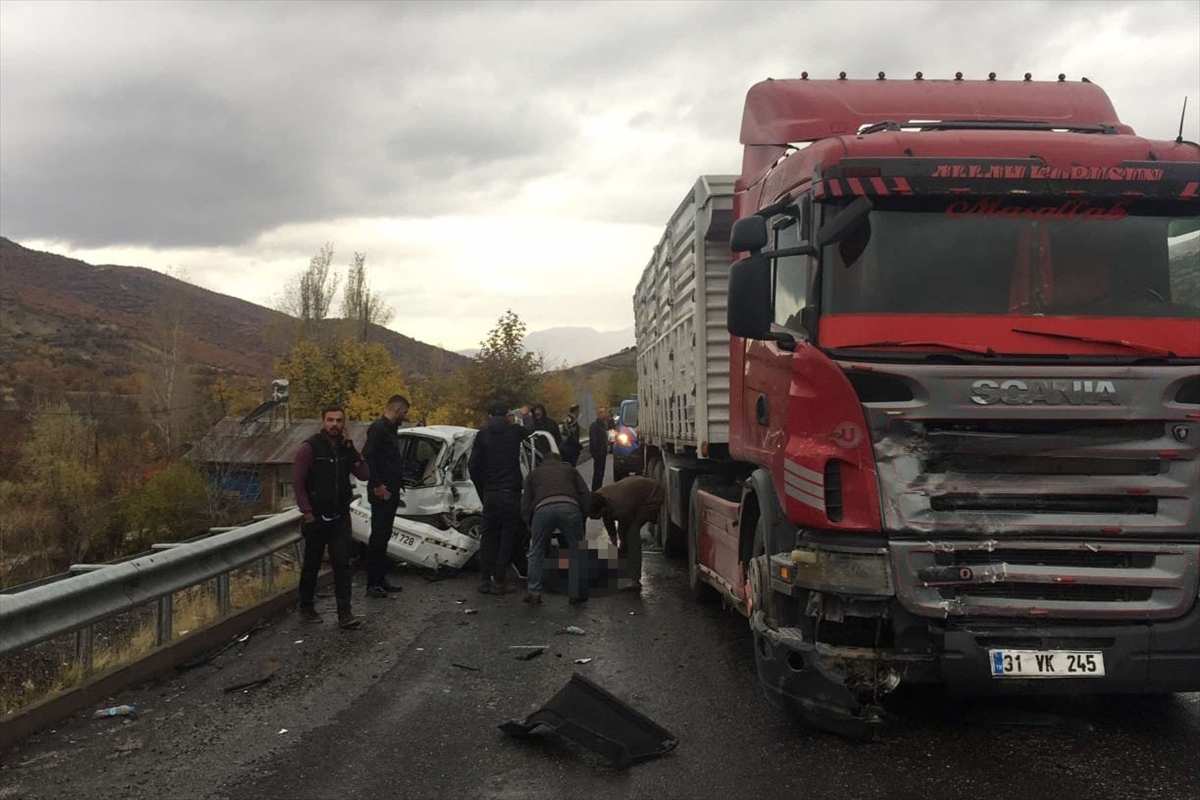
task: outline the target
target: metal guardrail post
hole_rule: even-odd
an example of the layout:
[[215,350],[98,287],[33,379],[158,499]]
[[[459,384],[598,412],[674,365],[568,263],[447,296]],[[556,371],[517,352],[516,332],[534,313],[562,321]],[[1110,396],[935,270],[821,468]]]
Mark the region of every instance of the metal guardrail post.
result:
[[94,629],[91,625],[76,630],[76,657],[81,666],[82,672],[84,676],[91,675],[93,668],[93,637]]
[[228,616],[230,609],[230,574],[227,572],[217,576],[215,580],[215,594],[216,606],[218,617],[222,619]]
[[272,590],[274,583],[274,574],[273,555],[268,555],[260,560],[263,585],[267,591]]
[[173,627],[172,616],[172,606],[173,594],[167,594],[157,600],[157,622],[156,645],[161,646],[170,642],[172,638]]

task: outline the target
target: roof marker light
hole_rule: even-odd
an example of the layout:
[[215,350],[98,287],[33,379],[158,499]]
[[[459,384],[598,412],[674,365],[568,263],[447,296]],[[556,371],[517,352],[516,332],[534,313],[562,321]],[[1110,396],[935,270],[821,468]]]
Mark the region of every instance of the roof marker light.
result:
[[923,79],[923,74],[921,71],[917,71],[915,75],[915,80],[919,81]]
[[1065,82],[1066,78],[1065,74],[1061,73],[1058,76],[1058,81],[1061,82]]
[[885,80],[885,74],[883,71],[879,71],[881,72],[878,72],[878,80]]
[[1091,81],[1086,77],[1082,77],[1081,80],[1084,83],[1091,83]]
[[1031,73],[1026,72],[1024,76],[1024,81],[1029,82],[1031,81],[1032,77]]
[[960,82],[963,78],[963,73],[961,72],[956,72],[955,75],[955,80]]
[[996,73],[994,72],[990,72],[988,76],[988,80],[991,81],[995,81],[996,79]]
[[839,73],[839,80],[845,80],[847,76],[846,72],[843,71]]
[[808,80],[808,73],[805,71],[801,73],[801,80]]

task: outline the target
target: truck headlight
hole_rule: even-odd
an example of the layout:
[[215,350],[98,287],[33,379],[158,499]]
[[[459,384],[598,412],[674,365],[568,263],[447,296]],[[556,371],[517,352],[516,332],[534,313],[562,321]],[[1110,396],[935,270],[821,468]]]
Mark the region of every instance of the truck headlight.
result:
[[889,596],[895,593],[886,552],[880,549],[830,550],[810,548],[797,548],[788,553],[771,556],[772,579],[788,584],[818,591],[846,594]]

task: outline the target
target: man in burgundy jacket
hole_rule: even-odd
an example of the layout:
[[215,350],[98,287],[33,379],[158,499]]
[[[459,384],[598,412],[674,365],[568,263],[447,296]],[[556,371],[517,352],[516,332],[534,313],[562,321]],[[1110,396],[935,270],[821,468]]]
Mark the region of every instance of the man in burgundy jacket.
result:
[[301,444],[294,458],[293,485],[299,509],[303,516],[301,531],[305,542],[299,586],[299,614],[305,622],[321,622],[322,618],[314,607],[317,575],[327,546],[334,576],[339,626],[348,629],[360,627],[363,619],[351,612],[351,576],[349,563],[352,549],[349,508],[353,498],[350,478],[352,474],[362,480],[369,479],[369,468],[350,438],[344,435],[346,413],[338,404],[322,408],[322,430]]

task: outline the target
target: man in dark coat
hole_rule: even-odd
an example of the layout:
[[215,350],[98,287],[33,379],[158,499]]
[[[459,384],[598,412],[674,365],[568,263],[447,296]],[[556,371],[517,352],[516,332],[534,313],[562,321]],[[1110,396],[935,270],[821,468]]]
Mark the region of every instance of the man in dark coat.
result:
[[[532,406],[533,431],[543,431],[549,434],[554,441],[556,449],[561,453],[562,441],[558,425],[553,422],[547,415],[545,406],[539,403]],[[539,450],[546,452],[548,448],[544,449],[539,446]]]
[[585,535],[583,512],[588,493],[587,486],[578,471],[554,453],[548,453],[539,466],[531,471],[525,480],[521,501],[522,518],[531,526],[532,534],[528,555],[527,592],[523,600],[528,603],[541,603],[542,577],[546,550],[554,529],[561,531],[569,544],[570,554],[568,580],[570,604],[575,605],[587,601],[586,554],[583,549]]
[[580,441],[580,428],[578,418],[580,407],[578,404],[571,406],[561,425],[562,440],[560,449],[562,460],[572,466],[576,466],[582,447]]
[[519,504],[522,481],[520,465],[520,446],[526,434],[523,428],[506,420],[508,409],[503,402],[493,402],[488,410],[489,419],[476,435],[468,463],[468,470],[482,501],[484,530],[480,547],[481,582],[478,591],[487,594],[501,594],[513,590],[504,580],[522,529]]
[[607,436],[609,421],[607,407],[598,407],[596,414],[596,418],[589,427],[589,451],[593,461],[593,473],[591,487],[593,492],[597,491],[603,484],[608,448]]
[[593,494],[589,517],[602,519],[611,541],[618,546],[618,559],[627,560],[633,588],[640,588],[642,563],[641,528],[648,522],[656,522],[665,499],[663,487],[656,480],[640,476],[631,476],[602,488]]
[[315,589],[320,566],[327,546],[333,571],[339,624],[343,628],[358,628],[363,618],[352,614],[350,561],[351,543],[349,510],[352,499],[351,474],[364,481],[370,478],[369,469],[350,438],[344,436],[345,414],[341,406],[331,405],[322,409],[322,431],[303,442],[294,457],[293,484],[298,507],[303,517],[301,529],[305,544],[298,591],[300,615],[305,622],[322,622],[314,607]]
[[371,511],[371,532],[367,546],[366,563],[367,597],[386,599],[390,593],[400,592],[402,587],[390,585],[386,577],[388,567],[387,544],[390,539],[402,489],[402,466],[400,449],[399,426],[405,419],[409,406],[407,398],[397,394],[389,398],[382,416],[370,425],[362,454],[368,465],[371,477],[367,490]]

